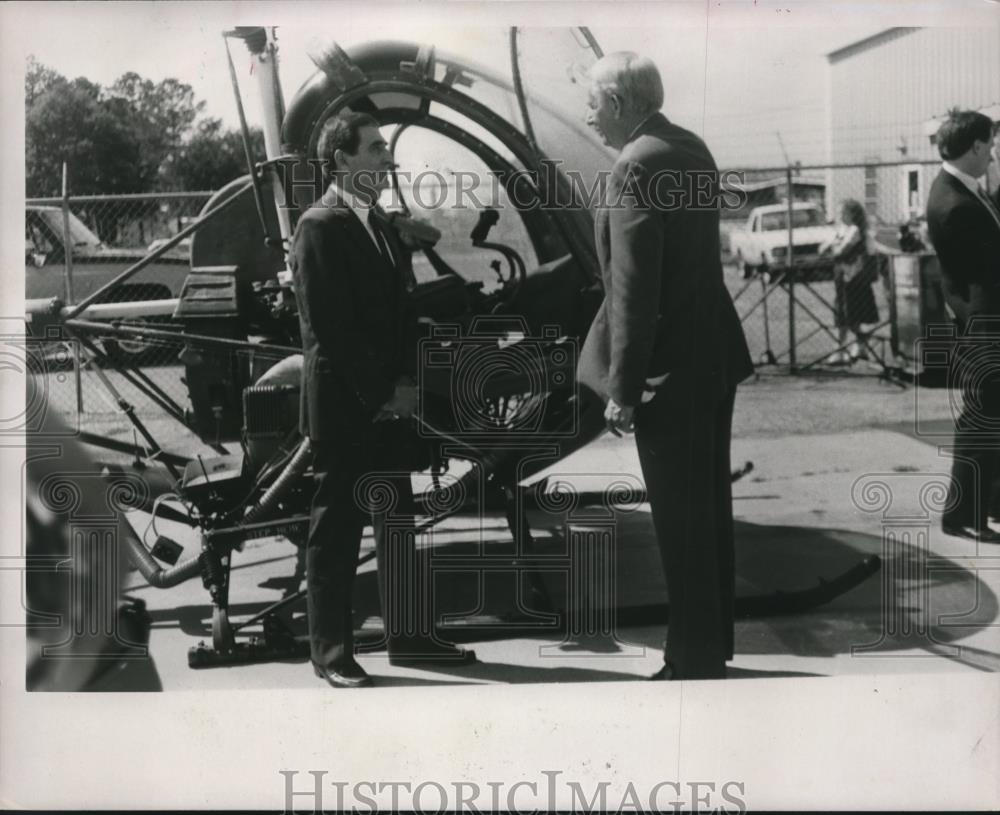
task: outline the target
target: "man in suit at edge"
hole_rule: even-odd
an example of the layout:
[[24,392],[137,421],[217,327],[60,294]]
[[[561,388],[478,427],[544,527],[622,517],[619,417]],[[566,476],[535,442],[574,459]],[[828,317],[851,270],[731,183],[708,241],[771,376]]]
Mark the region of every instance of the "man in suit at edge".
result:
[[724,679],[726,661],[733,657],[734,546],[731,497],[730,436],[736,385],[754,372],[745,337],[722,274],[719,229],[718,173],[710,152],[699,137],[669,122],[659,111],[663,103],[662,82],[653,61],[630,52],[607,54],[592,67],[587,121],[619,155],[612,170],[605,203],[595,215],[595,236],[606,296],[584,343],[578,368],[579,381],[606,400],[605,420],[611,433],[634,432],[668,588],[670,612],[663,666],[652,679]]
[[987,169],[984,179],[984,184],[987,193],[991,198],[995,205],[1000,206],[1000,122],[993,122],[993,140],[991,153],[992,157]]
[[[362,113],[344,113],[325,122],[318,141],[318,155],[331,182],[323,196],[300,217],[291,245],[290,260],[298,300],[303,348],[302,430],[313,444],[315,484],[306,554],[308,618],[312,661],[316,674],[336,688],[371,685],[371,679],[355,659],[352,614],[352,590],[366,514],[357,492],[359,481],[370,473],[385,469],[384,454],[417,408],[417,391],[410,373],[415,366],[415,348],[407,347],[413,337],[408,334],[404,282],[394,262],[390,242],[399,258],[399,247],[375,209],[379,193],[387,186],[393,158],[374,118]],[[413,620],[403,622],[408,634],[393,630],[386,608],[415,587],[402,585],[413,580],[386,567],[388,541],[386,513],[373,512],[378,579],[391,664],[465,664],[475,660],[474,653],[436,640],[432,630],[412,631]],[[394,524],[413,513],[413,498],[408,471],[390,479],[395,494]],[[392,565],[412,561],[412,554],[393,548]],[[420,610],[428,598],[421,596],[405,608]],[[431,614],[419,613],[422,620],[433,619]]]
[[941,267],[945,297],[954,314],[960,344],[952,358],[951,384],[962,388],[965,406],[956,421],[950,491],[942,520],[944,533],[984,542],[1000,543],[1000,536],[987,525],[988,500],[996,467],[996,444],[1000,431],[1000,370],[991,370],[997,363],[988,357],[992,338],[1000,328],[1000,211],[976,180],[985,174],[991,161],[992,121],[979,112],[954,110],[939,129],[936,140],[943,165],[931,187],[927,203],[928,231]]
[[994,122],[994,134],[991,166],[994,171],[993,176],[994,180],[993,201],[996,206],[1000,209],[1000,122]]

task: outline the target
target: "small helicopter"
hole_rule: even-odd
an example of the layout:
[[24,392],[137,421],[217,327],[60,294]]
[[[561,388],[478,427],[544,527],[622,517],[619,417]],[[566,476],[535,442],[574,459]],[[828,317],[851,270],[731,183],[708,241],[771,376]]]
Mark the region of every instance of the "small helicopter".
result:
[[[262,104],[266,157],[258,162],[253,155],[231,55],[230,68],[246,145],[248,173],[212,195],[198,219],[104,286],[76,304],[30,302],[33,331],[55,323],[101,363],[93,368],[141,436],[146,458],[168,469],[181,511],[157,498],[151,514],[182,521],[201,532],[201,553],[180,561],[180,546],[161,536],[151,548],[136,535],[125,536],[131,561],[151,586],[165,589],[199,576],[213,603],[212,643],[189,650],[191,667],[282,659],[305,652],[279,613],[304,595],[295,591],[245,622],[230,621],[231,563],[235,554],[252,538],[280,535],[304,544],[311,488],[311,445],[298,431],[301,360],[295,295],[285,256],[298,216],[323,193],[316,157],[318,133],[326,120],[345,110],[369,112],[379,122],[401,167],[429,153],[446,156],[491,193],[479,206],[421,206],[421,190],[412,177],[394,176],[386,208],[391,224],[414,250],[401,260],[420,327],[422,453],[418,469],[431,473],[431,487],[418,498],[424,515],[418,533],[469,507],[502,509],[518,552],[531,558],[533,539],[523,508],[547,489],[544,480],[526,489],[523,482],[597,438],[604,429],[603,404],[575,381],[576,353],[603,298],[588,193],[614,157],[582,123],[585,72],[602,52],[587,28],[508,32],[508,78],[429,45],[379,41],[345,49],[333,43],[311,56],[317,68],[286,107],[280,86],[275,29],[253,26],[224,32],[225,41],[241,40],[250,52]],[[104,372],[104,366],[116,369],[165,412],[196,433],[214,454],[192,460],[164,450]],[[139,368],[104,353],[102,343],[110,339],[175,345],[190,399],[189,409],[178,404]],[[190,272],[177,299],[115,303],[114,291],[154,260],[190,238]],[[828,601],[868,577],[879,565],[869,558],[828,583],[771,598],[770,610],[798,611]],[[556,612],[542,580],[530,579],[528,604],[543,611]],[[457,458],[471,466],[460,476],[450,476],[446,467]],[[263,636],[241,637],[242,629],[262,622]],[[122,449],[121,443],[90,436],[91,443]],[[763,610],[762,598],[744,598],[748,609]]]

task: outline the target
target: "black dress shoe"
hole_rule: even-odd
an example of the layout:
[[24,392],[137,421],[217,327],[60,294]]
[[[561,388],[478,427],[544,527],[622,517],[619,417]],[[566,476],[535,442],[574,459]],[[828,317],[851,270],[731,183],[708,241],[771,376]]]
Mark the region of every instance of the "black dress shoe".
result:
[[670,681],[676,679],[676,673],[672,664],[666,661],[663,666],[656,672],[648,678],[651,681]]
[[331,686],[337,688],[351,688],[372,686],[372,678],[355,661],[339,668],[323,668],[314,662],[313,665],[316,676],[323,679]]
[[454,645],[436,642],[432,640],[418,640],[414,641],[394,642],[389,648],[389,661],[392,666],[413,666],[423,664],[449,665],[462,666],[477,662],[476,653],[470,649],[464,649]]
[[988,527],[980,528],[959,525],[943,524],[942,527],[944,534],[968,539],[983,543],[1000,544],[1000,534]]

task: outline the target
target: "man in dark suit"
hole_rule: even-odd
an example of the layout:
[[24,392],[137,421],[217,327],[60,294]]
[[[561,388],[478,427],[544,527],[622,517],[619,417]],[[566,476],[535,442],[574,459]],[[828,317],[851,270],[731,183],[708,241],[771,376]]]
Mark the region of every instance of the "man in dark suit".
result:
[[[379,193],[387,186],[393,158],[372,116],[348,112],[326,122],[320,135],[317,152],[334,179],[325,193],[298,221],[289,256],[298,300],[303,347],[302,430],[313,444],[315,485],[306,555],[308,615],[312,660],[316,673],[337,688],[370,685],[372,680],[355,660],[351,603],[355,571],[369,500],[375,534],[379,584],[390,662],[412,664],[429,661],[461,665],[474,660],[474,654],[435,639],[431,613],[422,606],[429,600],[413,574],[414,550],[412,527],[413,498],[408,465],[392,459],[406,444],[407,426],[418,404],[412,373],[416,367],[403,280],[396,264],[401,249],[375,208]],[[380,472],[379,488],[365,477]]]
[[944,533],[991,543],[1000,543],[1000,536],[987,525],[988,499],[996,469],[996,445],[1000,439],[1000,372],[990,350],[1000,326],[1000,212],[978,182],[991,164],[992,121],[977,111],[953,111],[937,133],[937,145],[944,163],[931,188],[927,204],[928,232],[940,263],[946,300],[954,313],[958,337],[952,358],[951,385],[962,390],[965,406],[956,421],[950,494],[942,519]]
[[731,497],[730,436],[736,385],[752,373],[753,366],[735,308],[723,281],[719,232],[719,176],[711,154],[700,137],[669,122],[659,111],[663,101],[662,83],[655,65],[649,60],[626,51],[605,56],[592,68],[588,121],[619,154],[613,167],[606,200],[595,216],[596,242],[606,296],[586,339],[579,364],[578,379],[606,401],[605,420],[612,433],[634,432],[667,582],[670,612],[663,668],[653,678],[703,679],[725,677],[725,662],[733,656],[734,553]]

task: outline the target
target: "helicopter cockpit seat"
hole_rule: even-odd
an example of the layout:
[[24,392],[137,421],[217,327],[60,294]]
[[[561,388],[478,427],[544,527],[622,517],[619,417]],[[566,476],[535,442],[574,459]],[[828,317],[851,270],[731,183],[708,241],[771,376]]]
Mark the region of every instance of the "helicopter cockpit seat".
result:
[[545,326],[558,326],[562,335],[584,337],[589,327],[589,318],[596,310],[596,305],[589,301],[595,298],[598,305],[603,294],[600,290],[594,289],[570,253],[541,264],[528,272],[516,295],[510,304],[510,309],[523,316],[533,336],[541,336]]

